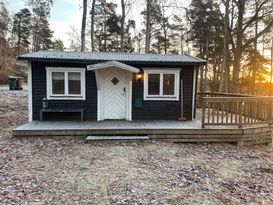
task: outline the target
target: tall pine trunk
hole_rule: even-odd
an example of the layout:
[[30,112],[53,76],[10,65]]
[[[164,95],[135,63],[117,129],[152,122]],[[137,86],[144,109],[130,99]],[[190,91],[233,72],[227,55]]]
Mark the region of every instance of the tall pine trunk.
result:
[[91,16],[91,49],[93,53],[95,50],[95,44],[94,40],[95,42],[94,35],[94,28],[95,20],[94,22],[95,14],[95,8],[96,0],[92,0]]
[[85,50],[85,43],[86,45],[85,41],[86,25],[87,9],[87,0],[83,0],[83,12],[82,21],[81,36],[81,51],[84,52]]
[[239,79],[241,64],[242,51],[243,29],[243,18],[245,7],[245,0],[239,0],[238,3],[238,19],[237,26],[236,37],[237,41],[236,42],[236,46],[234,56],[232,83],[232,92],[237,93],[241,92],[240,91],[240,86]]
[[125,31],[124,33],[125,18],[125,4],[124,0],[121,0],[122,15],[121,18],[121,52],[125,51],[124,50],[124,35]]
[[[257,60],[258,54],[257,56],[258,50],[257,46],[258,42],[258,37],[257,39],[258,31],[258,21],[256,17],[255,24],[255,39],[253,43],[254,43],[254,54],[252,68],[252,78],[251,83],[252,81],[251,90],[251,94],[254,95],[255,95],[256,89],[256,76],[257,64]],[[256,10],[258,6],[257,3],[256,1],[256,3]]]
[[150,11],[151,5],[151,0],[145,0],[147,1],[146,10],[146,32],[145,47],[145,53],[149,53],[150,49],[150,40],[151,24],[151,15]]
[[224,37],[223,41],[224,46],[223,51],[223,56],[222,67],[220,75],[220,79],[219,92],[228,92],[228,68],[229,64],[228,60],[229,56],[229,35],[228,31],[229,27],[229,14],[230,0],[226,0],[225,5],[225,10],[224,29]]

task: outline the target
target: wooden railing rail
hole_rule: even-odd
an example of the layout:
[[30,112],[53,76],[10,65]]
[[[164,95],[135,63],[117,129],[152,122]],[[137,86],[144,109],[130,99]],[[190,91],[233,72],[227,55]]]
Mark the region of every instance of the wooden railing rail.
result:
[[203,107],[202,106],[202,98],[207,97],[256,97],[252,95],[241,94],[235,93],[231,93],[215,92],[198,92],[197,95],[197,99],[196,106],[199,108]]
[[273,124],[273,97],[202,97],[202,129],[206,126],[237,126],[240,128],[245,125],[252,125],[264,123],[269,124]]

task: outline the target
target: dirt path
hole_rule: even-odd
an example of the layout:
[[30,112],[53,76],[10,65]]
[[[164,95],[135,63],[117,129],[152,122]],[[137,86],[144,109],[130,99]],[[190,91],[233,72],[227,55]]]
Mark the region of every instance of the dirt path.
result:
[[27,91],[21,91],[12,92],[0,90],[0,204],[125,204],[267,204],[273,204],[273,151],[265,146],[241,148],[232,145],[206,144],[173,144],[157,142],[137,143],[108,143],[86,144],[79,138],[74,137],[54,138],[12,138],[11,131],[14,127],[27,121]]

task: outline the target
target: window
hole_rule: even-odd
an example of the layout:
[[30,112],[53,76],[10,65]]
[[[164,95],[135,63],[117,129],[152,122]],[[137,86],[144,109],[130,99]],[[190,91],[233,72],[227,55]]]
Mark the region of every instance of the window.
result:
[[46,68],[47,72],[47,98],[50,99],[55,99],[84,100],[85,98],[85,68],[62,68],[58,67],[54,68],[52,67],[48,67]]
[[179,100],[179,76],[180,70],[178,69],[170,69],[166,70],[145,70],[144,73],[144,100]]

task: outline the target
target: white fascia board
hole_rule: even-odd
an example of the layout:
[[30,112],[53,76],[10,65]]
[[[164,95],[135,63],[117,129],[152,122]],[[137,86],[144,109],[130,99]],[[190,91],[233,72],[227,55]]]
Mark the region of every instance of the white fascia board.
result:
[[87,65],[87,70],[95,70],[107,68],[114,67],[134,73],[139,73],[139,69],[128,65],[117,61],[109,61],[107,62],[101,63],[89,65]]

